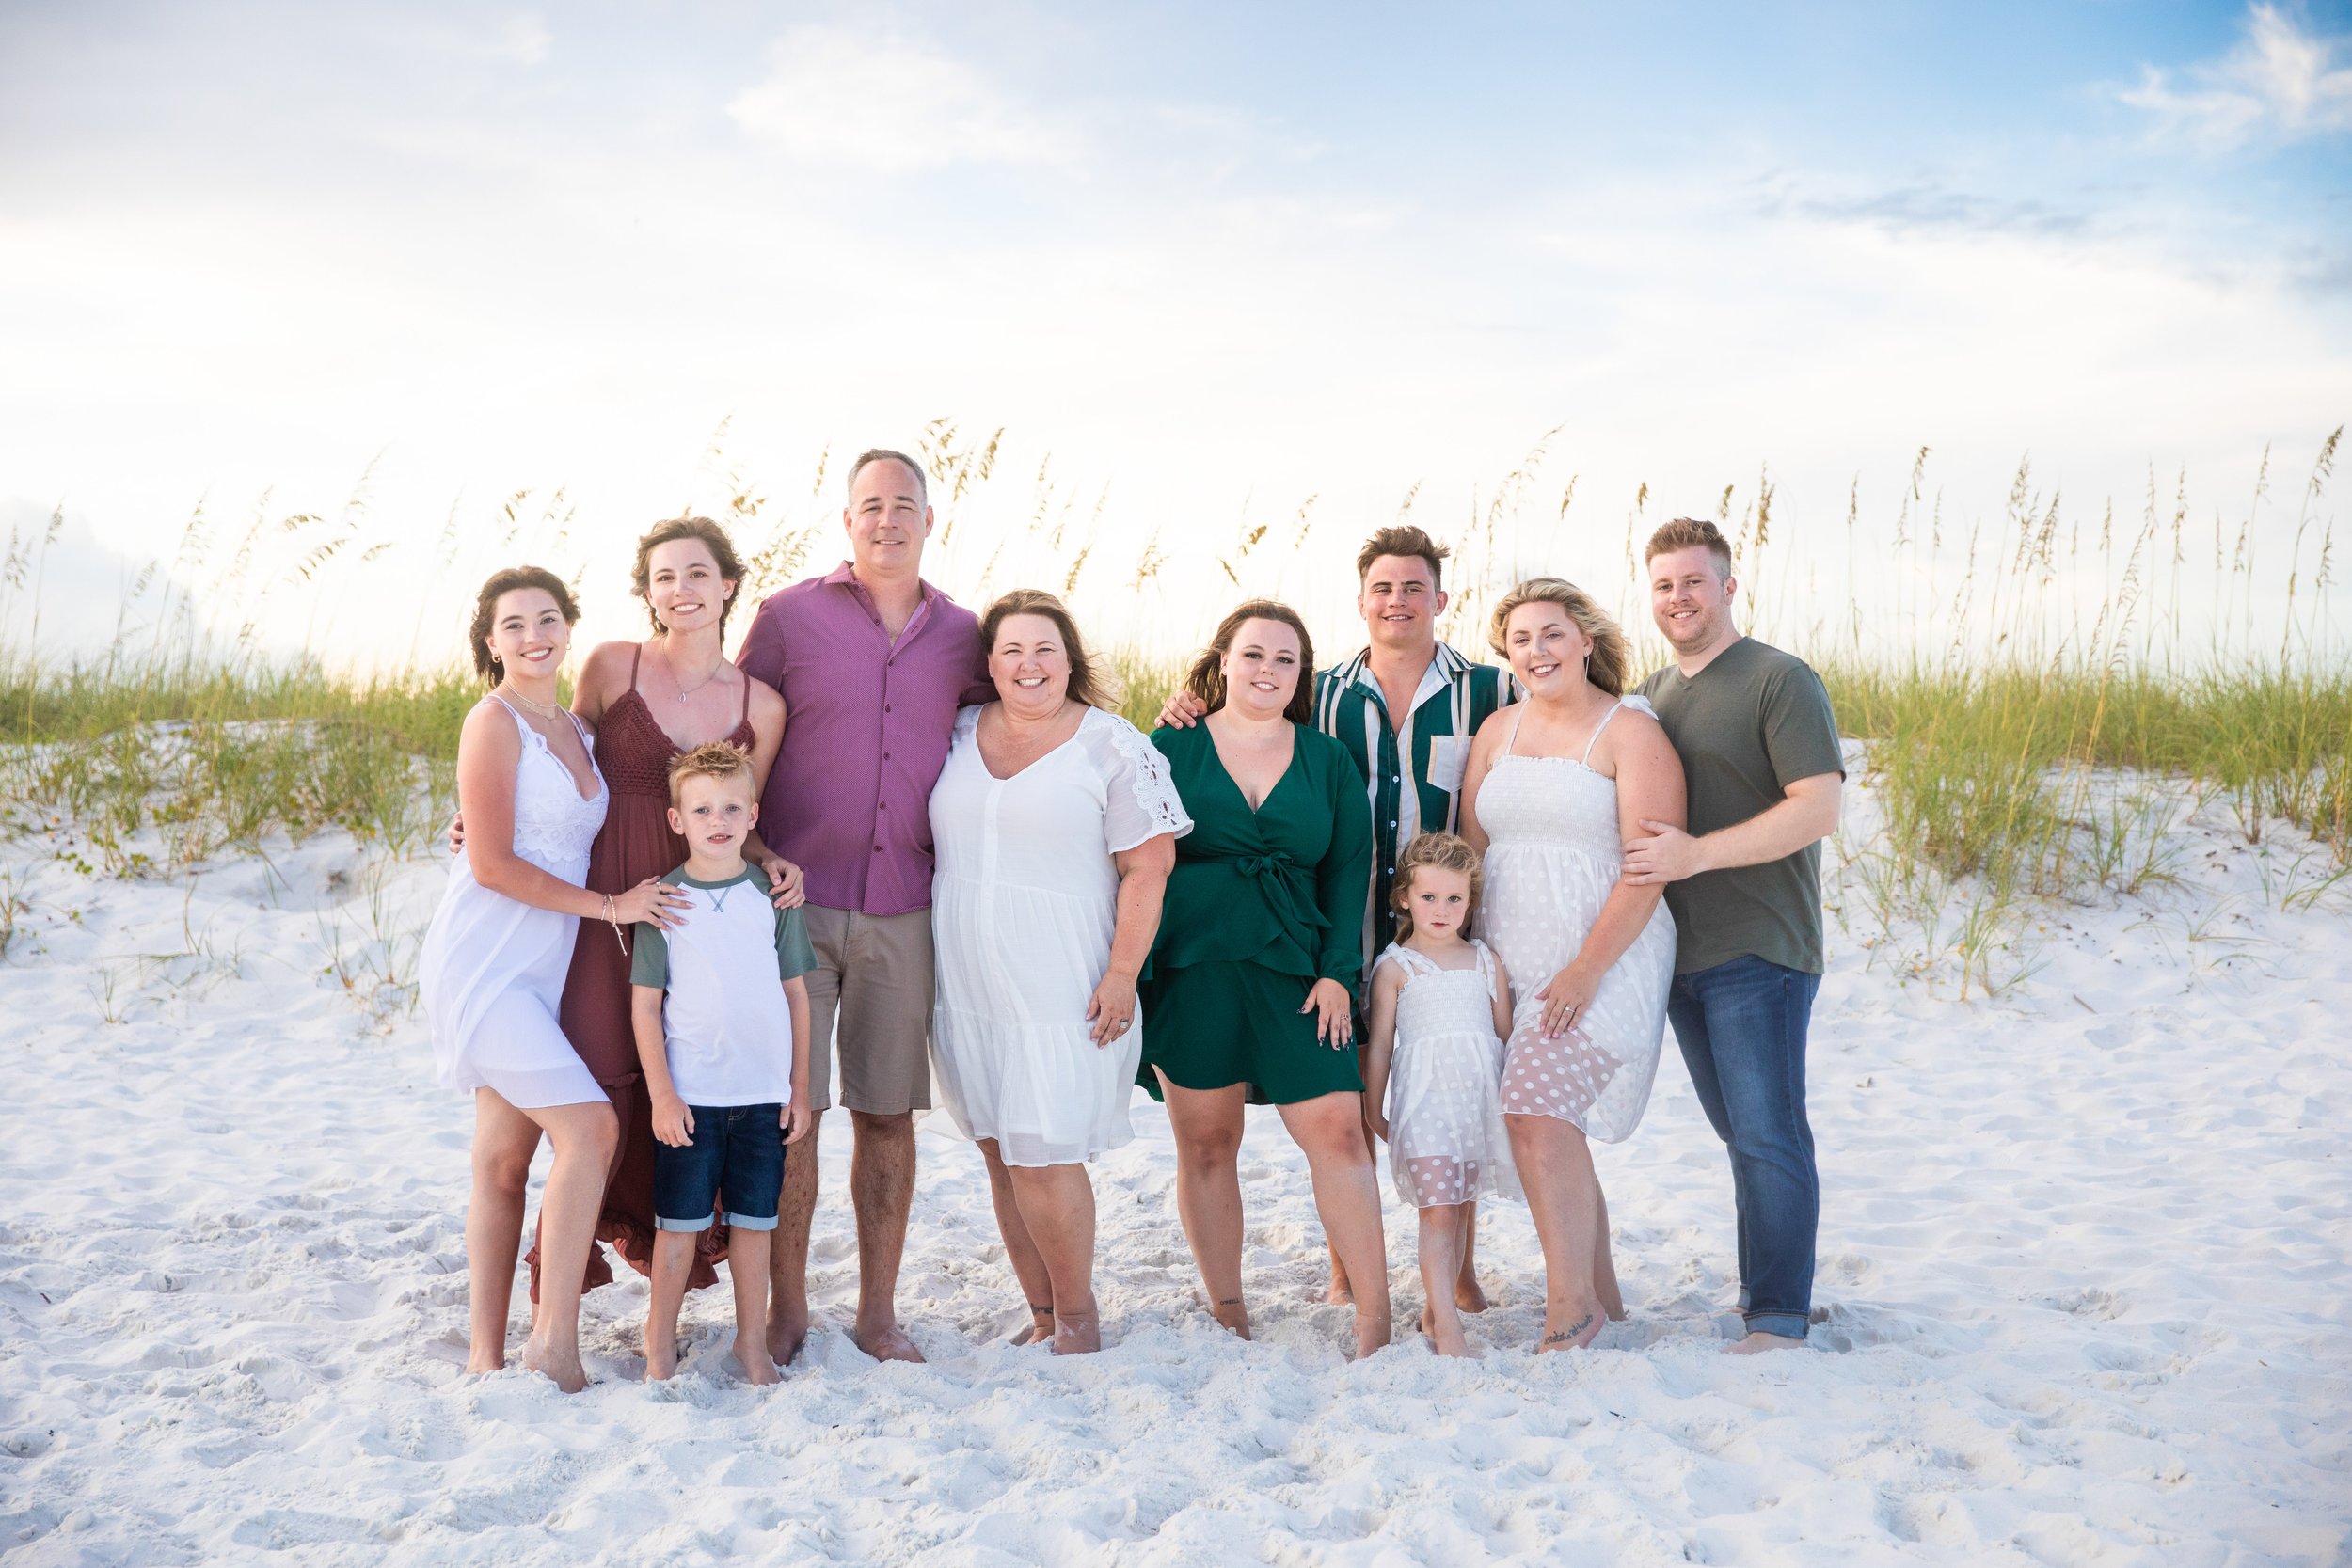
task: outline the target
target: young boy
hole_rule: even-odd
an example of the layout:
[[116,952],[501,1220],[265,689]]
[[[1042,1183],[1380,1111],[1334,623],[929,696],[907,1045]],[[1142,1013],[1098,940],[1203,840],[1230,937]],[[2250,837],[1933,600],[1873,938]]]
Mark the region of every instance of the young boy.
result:
[[787,1146],[804,1138],[814,1122],[807,1093],[808,996],[803,976],[816,962],[799,911],[772,909],[766,874],[747,865],[741,849],[758,816],[749,760],[739,748],[718,741],[684,752],[669,767],[670,824],[690,845],[686,863],[660,879],[687,892],[693,904],[669,932],[647,921],[633,927],[632,1022],[648,1091],[656,1139],[654,1268],[644,1341],[648,1380],[667,1380],[675,1370],[677,1322],[698,1233],[709,1227],[721,1198],[730,1231],[728,1257],[737,1317],[735,1353],[755,1386],[779,1381],[765,1338],[771,1258]]

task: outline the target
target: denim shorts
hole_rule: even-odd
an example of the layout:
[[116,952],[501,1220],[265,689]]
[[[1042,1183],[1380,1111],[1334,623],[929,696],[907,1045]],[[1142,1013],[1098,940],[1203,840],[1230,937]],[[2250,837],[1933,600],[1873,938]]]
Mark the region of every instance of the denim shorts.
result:
[[657,1229],[673,1232],[695,1232],[709,1228],[723,1196],[724,1219],[731,1227],[759,1230],[775,1229],[786,1153],[779,1103],[769,1103],[728,1107],[688,1106],[693,1126],[688,1146],[655,1143],[654,1200]]

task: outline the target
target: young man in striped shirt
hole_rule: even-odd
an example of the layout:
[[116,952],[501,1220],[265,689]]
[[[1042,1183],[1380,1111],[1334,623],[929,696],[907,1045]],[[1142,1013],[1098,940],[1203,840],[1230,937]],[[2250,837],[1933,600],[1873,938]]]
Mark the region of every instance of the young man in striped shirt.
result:
[[[1447,603],[1440,578],[1448,550],[1416,526],[1381,528],[1359,553],[1359,604],[1371,640],[1365,649],[1315,677],[1315,725],[1345,746],[1363,773],[1375,832],[1375,853],[1360,934],[1367,967],[1391,939],[1394,919],[1389,898],[1399,853],[1419,831],[1456,831],[1468,751],[1480,723],[1516,697],[1508,670],[1473,661],[1437,639],[1436,625]],[[1180,690],[1163,707],[1160,723],[1184,727],[1195,722],[1204,709],[1198,700]],[[1477,1312],[1486,1305],[1467,1245],[1456,1294],[1460,1309]],[[1335,1253],[1331,1299],[1341,1303],[1351,1298]]]

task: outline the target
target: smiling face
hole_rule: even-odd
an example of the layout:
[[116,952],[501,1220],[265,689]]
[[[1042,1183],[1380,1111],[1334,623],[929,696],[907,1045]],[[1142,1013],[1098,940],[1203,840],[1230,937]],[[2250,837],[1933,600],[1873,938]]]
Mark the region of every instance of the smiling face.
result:
[[988,671],[1001,700],[1009,708],[1025,714],[1057,711],[1067,695],[1072,670],[1068,650],[1058,626],[1050,616],[1021,613],[1003,617],[988,654]]
[[1739,585],[1710,550],[1700,545],[1658,553],[1648,562],[1653,617],[1658,627],[1679,655],[1703,652],[1723,641],[1731,629],[1731,607]]
[[1459,934],[1471,908],[1471,880],[1466,873],[1437,865],[1425,864],[1413,868],[1406,900],[1406,911],[1416,934],[1436,937]]
[[1300,680],[1302,659],[1299,638],[1294,627],[1279,620],[1251,618],[1239,626],[1219,665],[1226,684],[1227,704],[1248,718],[1263,720],[1282,716]]
[[1557,698],[1586,681],[1584,661],[1593,642],[1559,603],[1534,599],[1513,610],[1504,626],[1505,652],[1511,667],[1522,685],[1535,697]]
[[687,632],[718,625],[738,584],[724,578],[707,541],[688,536],[656,545],[646,555],[646,599],[665,631]]
[[724,862],[740,857],[745,837],[757,823],[757,807],[753,796],[749,769],[723,778],[693,774],[678,780],[677,803],[668,810],[671,830],[687,838],[691,853],[704,860]]
[[1437,575],[1429,562],[1418,556],[1380,556],[1374,560],[1364,576],[1358,605],[1375,646],[1418,649],[1435,644],[1435,618],[1443,611],[1449,598],[1437,587]]
[[924,499],[920,478],[905,464],[890,457],[868,462],[856,475],[844,518],[853,559],[860,571],[892,578],[918,573],[922,547],[933,523],[932,512]]
[[539,587],[509,590],[498,596],[486,642],[506,676],[555,678],[569,647],[570,627],[553,594]]

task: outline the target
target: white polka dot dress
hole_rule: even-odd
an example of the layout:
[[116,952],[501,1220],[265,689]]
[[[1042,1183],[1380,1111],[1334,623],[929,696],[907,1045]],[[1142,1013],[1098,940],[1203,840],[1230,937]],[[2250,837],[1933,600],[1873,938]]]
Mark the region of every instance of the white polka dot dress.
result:
[[1399,1200],[1417,1207],[1454,1205],[1490,1196],[1522,1198],[1502,1116],[1499,1088],[1504,1045],[1493,1033],[1494,956],[1483,943],[1472,942],[1477,966],[1462,970],[1443,969],[1424,955],[1392,943],[1378,961],[1403,969],[1387,1104],[1391,1180]]
[[[1543,1037],[1539,990],[1577,954],[1620,874],[1622,848],[1615,782],[1576,759],[1515,755],[1516,714],[1505,745],[1478,790],[1476,816],[1489,837],[1478,928],[1509,970],[1515,1026],[1506,1047],[1501,1094],[1503,1113],[1550,1116],[1572,1122],[1593,1138],[1613,1143],[1630,1135],[1645,1109],[1661,1050],[1676,950],[1673,920],[1661,900],[1634,942],[1609,971],[1575,1028],[1552,1040]],[[1617,705],[1651,712],[1643,698],[1628,697]]]

